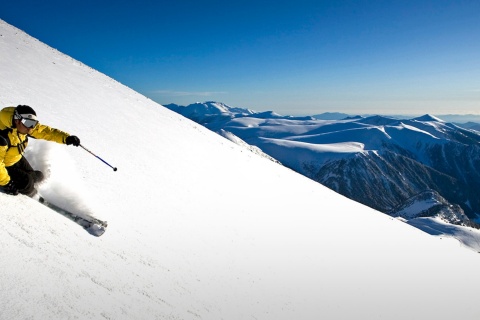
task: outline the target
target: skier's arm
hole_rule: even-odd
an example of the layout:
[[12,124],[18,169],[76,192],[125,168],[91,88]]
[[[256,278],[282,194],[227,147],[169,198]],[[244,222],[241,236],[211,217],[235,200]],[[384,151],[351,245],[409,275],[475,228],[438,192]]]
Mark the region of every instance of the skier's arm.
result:
[[48,126],[40,124],[37,124],[33,131],[30,135],[35,138],[40,139],[51,141],[63,144],[67,143],[66,142],[66,140],[70,135],[67,133],[58,129],[52,128]]

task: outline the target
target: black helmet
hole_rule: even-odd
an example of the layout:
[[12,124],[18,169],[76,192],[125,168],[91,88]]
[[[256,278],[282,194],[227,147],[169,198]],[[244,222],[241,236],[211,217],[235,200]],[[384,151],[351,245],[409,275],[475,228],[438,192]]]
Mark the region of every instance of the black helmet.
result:
[[27,105],[18,105],[15,109],[15,118],[18,119],[26,118],[29,119],[35,119],[36,121],[36,113],[34,110],[34,109]]

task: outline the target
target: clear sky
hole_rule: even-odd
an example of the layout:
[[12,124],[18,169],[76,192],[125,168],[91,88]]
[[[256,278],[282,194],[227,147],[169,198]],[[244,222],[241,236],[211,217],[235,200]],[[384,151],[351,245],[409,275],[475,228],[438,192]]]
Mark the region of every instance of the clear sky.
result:
[[162,104],[174,103],[185,105],[199,101],[219,101],[235,107],[243,107],[259,111],[272,110],[285,115],[302,115],[326,112],[404,114],[480,113],[480,0],[470,0],[326,1],[318,0],[274,1],[250,0],[160,1],[156,0],[118,1],[86,0],[21,0],[5,1],[0,4],[0,18],[64,53],[114,78],[124,84]]

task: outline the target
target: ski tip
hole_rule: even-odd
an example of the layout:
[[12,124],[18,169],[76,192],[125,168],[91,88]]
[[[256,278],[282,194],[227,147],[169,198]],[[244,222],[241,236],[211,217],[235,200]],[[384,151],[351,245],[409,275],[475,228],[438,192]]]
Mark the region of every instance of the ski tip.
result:
[[87,232],[91,233],[90,234],[95,236],[98,237],[104,234],[106,230],[106,227],[97,224],[93,224],[88,228],[86,228]]

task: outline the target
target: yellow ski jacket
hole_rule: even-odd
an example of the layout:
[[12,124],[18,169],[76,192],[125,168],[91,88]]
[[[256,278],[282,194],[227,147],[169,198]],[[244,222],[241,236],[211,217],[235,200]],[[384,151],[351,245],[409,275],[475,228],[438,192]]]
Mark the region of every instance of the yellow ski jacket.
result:
[[65,144],[65,141],[69,134],[60,130],[38,123],[33,129],[32,133],[28,135],[17,132],[13,119],[15,107],[6,107],[0,111],[0,135],[7,140],[8,144],[4,146],[0,146],[0,186],[4,186],[9,183],[10,177],[6,169],[6,167],[12,166],[21,159],[28,143],[28,137],[31,137],[55,142]]

